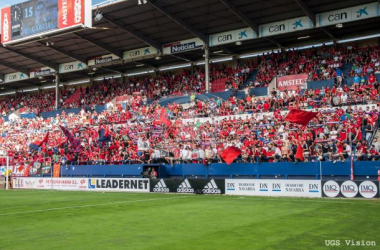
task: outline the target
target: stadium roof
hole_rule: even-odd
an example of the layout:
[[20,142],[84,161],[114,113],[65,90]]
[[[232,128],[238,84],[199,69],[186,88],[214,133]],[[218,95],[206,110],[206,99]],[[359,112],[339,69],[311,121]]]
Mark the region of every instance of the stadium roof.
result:
[[[0,47],[0,74],[5,74],[17,71],[28,74],[30,69],[48,66],[57,69],[59,64],[77,60],[87,63],[88,59],[97,56],[113,54],[123,58],[123,51],[151,46],[162,51],[162,45],[171,42],[197,37],[207,43],[209,35],[241,28],[249,27],[258,32],[259,25],[307,15],[315,25],[315,14],[375,2],[373,0],[270,0],[147,0],[146,4],[138,5],[138,0],[127,0],[125,1],[112,1],[108,4],[93,7],[93,16],[97,10],[101,12],[103,17],[99,22],[93,22],[93,28],[31,42],[19,45]],[[378,33],[380,29],[380,17],[376,17],[359,21],[344,23],[343,28],[338,28],[334,25],[321,28],[314,28],[262,38],[246,40],[239,46],[234,43],[211,47],[211,58],[219,58],[235,54],[243,54],[273,49],[293,47],[305,44],[311,44],[368,35]],[[167,65],[180,64],[203,60],[203,50],[196,50],[173,55],[163,55],[159,61],[154,58],[131,62],[115,61],[98,69],[91,77],[112,73],[121,73],[134,71],[144,68],[157,68]],[[17,82],[2,84],[3,90],[15,90],[29,86],[40,86],[52,80],[52,76],[41,79],[36,78]],[[91,76],[88,70],[63,74],[61,80],[66,81]],[[300,41],[299,37],[309,37]]]

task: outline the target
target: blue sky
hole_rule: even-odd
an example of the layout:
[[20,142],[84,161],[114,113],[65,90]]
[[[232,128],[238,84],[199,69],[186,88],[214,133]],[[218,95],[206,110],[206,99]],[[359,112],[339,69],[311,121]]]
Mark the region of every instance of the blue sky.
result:
[[[18,3],[28,1],[26,0],[0,0],[0,9],[4,7],[10,6]],[[92,0],[93,5],[96,4],[101,3],[99,2],[104,2],[107,0]]]

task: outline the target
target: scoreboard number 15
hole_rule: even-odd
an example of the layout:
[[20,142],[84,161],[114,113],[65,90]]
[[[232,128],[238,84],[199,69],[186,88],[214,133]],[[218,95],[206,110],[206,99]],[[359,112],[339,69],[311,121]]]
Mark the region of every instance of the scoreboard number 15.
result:
[[24,9],[25,15],[24,17],[25,19],[33,16],[33,6],[32,6],[28,8],[26,8]]

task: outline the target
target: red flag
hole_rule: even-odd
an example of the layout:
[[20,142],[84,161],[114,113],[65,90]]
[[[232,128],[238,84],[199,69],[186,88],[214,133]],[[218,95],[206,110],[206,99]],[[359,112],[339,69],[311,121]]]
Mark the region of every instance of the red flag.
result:
[[39,150],[39,149],[42,145],[47,143],[48,141],[49,136],[49,132],[47,132],[47,133],[42,141],[36,141],[30,144],[29,146],[33,149],[37,151]]
[[295,156],[295,158],[300,160],[302,161],[304,160],[303,153],[303,149],[300,143],[298,143],[297,150]]
[[160,121],[168,127],[172,126],[171,125],[171,124],[170,120],[165,117],[161,116],[160,119]]
[[308,125],[309,121],[313,119],[316,115],[317,117],[318,112],[310,112],[297,109],[292,109],[288,114],[284,120],[285,121],[287,121],[302,125],[306,127]]
[[229,165],[241,154],[241,150],[239,148],[232,146],[228,147],[221,153],[221,155],[222,159]]
[[30,175],[30,168],[32,167],[33,163],[30,163],[25,169],[23,176],[25,177],[29,177]]
[[159,121],[166,125],[166,127],[170,127],[171,125],[171,124],[170,120],[166,118],[166,110],[164,107],[161,112]]
[[49,138],[49,133],[48,131],[44,138],[42,142],[43,143],[47,143]]

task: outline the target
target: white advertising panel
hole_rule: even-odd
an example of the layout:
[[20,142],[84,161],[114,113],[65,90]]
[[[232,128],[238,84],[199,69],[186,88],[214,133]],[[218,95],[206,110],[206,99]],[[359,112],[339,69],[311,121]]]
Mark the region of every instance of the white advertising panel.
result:
[[31,69],[30,72],[30,78],[36,78],[42,76],[50,75],[56,72],[55,71],[55,70],[49,67],[43,67],[41,68]]
[[93,58],[89,59],[88,64],[88,66],[92,66],[106,63],[118,60],[120,59],[119,57],[113,54],[110,54],[106,55],[100,56]]
[[110,191],[133,192],[149,192],[150,184],[150,180],[145,178],[131,178],[125,179],[119,178],[121,179],[107,178],[89,178],[88,181],[88,188],[89,190],[98,191]]
[[241,195],[264,196],[283,196],[306,197],[321,197],[321,181],[317,180],[277,180],[243,179],[225,179],[226,187],[226,194],[231,195]]
[[308,17],[304,16],[304,17],[295,18],[276,22],[265,24],[259,26],[260,36],[261,37],[266,37],[280,34],[309,29],[313,28],[313,26],[312,22]]
[[109,191],[132,192],[149,192],[150,184],[150,180],[143,178],[122,178],[118,179],[112,178],[46,178],[24,177],[13,177],[14,189],[42,189],[65,190],[72,190],[101,191]]
[[373,2],[375,3],[370,3],[363,5],[351,7],[350,8],[340,9],[332,11],[319,14],[316,15],[316,27],[320,27],[338,24],[338,23],[342,23],[360,20],[380,16],[379,9],[379,2]]
[[79,61],[73,61],[75,62],[64,63],[59,65],[59,73],[65,73],[78,71],[83,70],[88,68],[87,64],[84,63]]
[[149,46],[151,47],[146,47],[133,50],[125,51],[123,54],[123,59],[126,60],[130,60],[147,57],[149,56],[158,55],[159,53],[159,51],[153,47]]
[[5,74],[4,80],[6,84],[7,83],[13,82],[29,79],[29,76],[28,75],[21,72],[15,72],[13,73]]
[[250,28],[244,28],[240,29],[234,30],[210,35],[209,38],[209,46],[216,46],[218,45],[231,43],[235,42],[240,41],[257,38],[255,31]]
[[18,189],[43,189],[66,190],[88,190],[87,182],[85,178],[47,178],[25,177],[14,177],[13,180],[13,188]]
[[359,186],[359,191],[360,195],[364,197],[365,198],[374,198],[377,196],[378,190],[377,186],[374,182],[370,181],[363,181]]
[[194,38],[192,39],[184,40],[170,43],[166,44],[163,45],[163,54],[172,54],[184,52],[193,50],[200,49],[203,47],[203,41],[198,38]]

